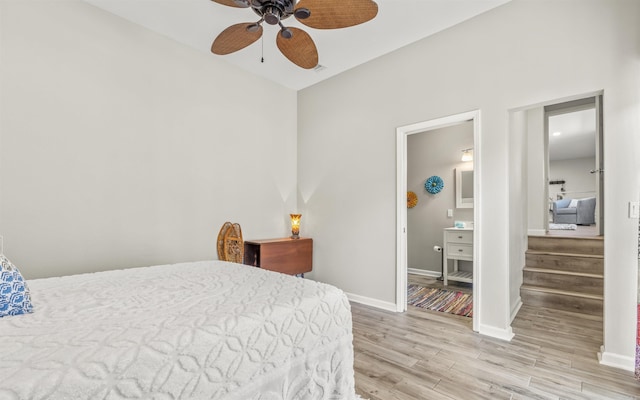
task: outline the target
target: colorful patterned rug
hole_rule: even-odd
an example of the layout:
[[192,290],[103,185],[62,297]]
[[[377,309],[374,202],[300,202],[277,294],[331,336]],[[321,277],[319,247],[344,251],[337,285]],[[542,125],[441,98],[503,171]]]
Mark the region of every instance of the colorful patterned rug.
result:
[[408,285],[408,304],[414,306],[436,311],[444,312],[469,317],[473,317],[472,295],[470,294],[444,289],[432,288],[428,288],[412,284]]

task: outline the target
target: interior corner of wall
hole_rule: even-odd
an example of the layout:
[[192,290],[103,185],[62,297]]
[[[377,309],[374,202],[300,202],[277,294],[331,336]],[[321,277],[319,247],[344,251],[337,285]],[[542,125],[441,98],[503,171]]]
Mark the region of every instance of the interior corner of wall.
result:
[[513,305],[511,310],[510,321],[513,322],[513,321],[517,315],[523,304],[522,300],[520,296],[519,295]]

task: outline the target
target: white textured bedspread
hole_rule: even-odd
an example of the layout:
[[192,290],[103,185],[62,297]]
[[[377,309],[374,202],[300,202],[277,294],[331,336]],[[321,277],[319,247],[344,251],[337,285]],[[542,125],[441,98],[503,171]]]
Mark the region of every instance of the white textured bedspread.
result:
[[350,400],[355,398],[354,387],[351,308],[343,292],[331,286],[238,264],[210,261],[113,271],[28,281],[34,305],[34,314],[0,318],[0,399],[151,399],[300,400],[323,399]]

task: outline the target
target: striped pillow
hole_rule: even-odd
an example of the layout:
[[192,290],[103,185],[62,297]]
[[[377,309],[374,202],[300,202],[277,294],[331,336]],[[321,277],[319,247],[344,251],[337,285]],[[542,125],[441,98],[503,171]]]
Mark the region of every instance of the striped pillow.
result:
[[4,255],[0,255],[0,318],[2,317],[30,313],[34,310],[31,302],[30,293],[25,281],[19,271]]

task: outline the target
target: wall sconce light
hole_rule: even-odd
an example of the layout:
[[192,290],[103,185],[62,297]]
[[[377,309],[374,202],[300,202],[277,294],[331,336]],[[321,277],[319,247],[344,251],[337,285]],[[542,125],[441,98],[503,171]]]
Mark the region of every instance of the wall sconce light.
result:
[[473,161],[473,148],[470,148],[462,150],[462,161],[465,162]]
[[292,239],[297,239],[299,238],[299,234],[300,224],[301,214],[290,214],[291,224],[292,235],[291,236]]

